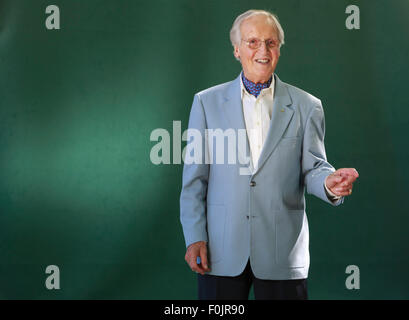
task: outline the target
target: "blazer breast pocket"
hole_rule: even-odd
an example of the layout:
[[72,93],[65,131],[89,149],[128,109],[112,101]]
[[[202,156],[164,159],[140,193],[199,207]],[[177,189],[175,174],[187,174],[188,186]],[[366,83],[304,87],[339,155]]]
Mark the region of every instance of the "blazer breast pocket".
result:
[[296,136],[292,137],[282,137],[282,138],[279,143],[279,146],[282,147],[287,147],[294,148],[299,144],[301,143],[302,137],[303,136]]

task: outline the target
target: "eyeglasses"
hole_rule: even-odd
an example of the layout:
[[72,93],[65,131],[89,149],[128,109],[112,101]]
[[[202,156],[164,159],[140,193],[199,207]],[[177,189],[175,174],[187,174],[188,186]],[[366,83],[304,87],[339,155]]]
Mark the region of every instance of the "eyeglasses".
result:
[[261,40],[257,38],[251,38],[247,40],[245,39],[240,39],[245,42],[246,42],[249,48],[252,49],[257,49],[261,47],[262,42],[265,42],[267,48],[272,49],[278,47],[279,43],[277,40],[271,39],[265,40]]

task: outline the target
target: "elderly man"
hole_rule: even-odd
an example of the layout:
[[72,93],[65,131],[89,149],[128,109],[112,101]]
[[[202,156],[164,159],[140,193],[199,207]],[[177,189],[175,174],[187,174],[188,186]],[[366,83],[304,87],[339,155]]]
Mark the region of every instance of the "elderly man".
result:
[[180,199],[182,224],[187,248],[185,259],[192,270],[198,273],[198,290],[200,299],[248,299],[250,287],[254,286],[255,299],[307,299],[307,281],[309,265],[309,235],[304,193],[306,187],[306,191],[335,206],[342,204],[345,197],[352,193],[352,184],[359,175],[354,168],[335,169],[327,162],[324,143],[325,126],[323,108],[320,100],[304,91],[281,81],[274,72],[280,56],[280,48],[284,43],[284,32],[276,16],[268,12],[259,10],[250,10],[235,18],[230,34],[235,56],[241,63],[242,71],[235,80],[205,90],[195,94],[189,121],[189,129],[199,130],[203,135],[204,145],[209,145],[204,133],[208,129],[234,130],[247,129],[246,151],[250,154],[249,174],[242,174],[242,164],[218,163],[203,161],[184,165],[182,190]]

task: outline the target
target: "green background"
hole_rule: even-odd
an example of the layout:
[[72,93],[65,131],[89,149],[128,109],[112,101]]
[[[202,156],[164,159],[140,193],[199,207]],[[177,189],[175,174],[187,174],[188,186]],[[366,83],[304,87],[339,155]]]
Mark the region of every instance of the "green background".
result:
[[[234,17],[251,8],[271,10],[278,15],[286,36],[276,71],[280,78],[317,96],[322,100],[326,119],[326,147],[328,160],[335,168],[354,167],[360,174],[351,197],[346,199],[344,205],[335,208],[312,196],[307,196],[311,259],[309,289],[310,299],[409,299],[408,208],[408,112],[409,0],[352,1],[334,0],[236,1],[159,0],[146,1],[70,0],[34,1],[2,0],[0,4],[0,299],[196,299],[196,278],[184,261],[185,248],[179,216],[182,164],[155,165],[150,162],[150,150],[158,142],[150,141],[150,133],[158,127],[172,131],[172,121],[182,121],[182,130],[186,129],[194,93],[214,85],[231,80],[240,73],[240,65],[233,57],[229,33]],[[61,30],[47,30],[45,8],[52,3],[60,8]],[[61,290],[47,290],[45,285],[47,265],[56,265],[60,268]],[[347,290],[345,285],[347,265],[356,265],[360,268],[361,290]],[[347,30],[345,9],[351,3],[360,7],[360,30]]]

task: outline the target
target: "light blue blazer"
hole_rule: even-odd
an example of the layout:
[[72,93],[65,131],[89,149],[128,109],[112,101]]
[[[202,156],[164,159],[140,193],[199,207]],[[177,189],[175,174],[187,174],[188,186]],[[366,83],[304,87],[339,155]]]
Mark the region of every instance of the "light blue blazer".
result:
[[[281,81],[275,73],[275,87],[272,114],[268,134],[259,159],[258,168],[254,170],[252,164],[246,166],[253,172],[248,175],[240,174],[240,168],[246,167],[238,161],[234,164],[229,164],[226,155],[224,164],[216,164],[216,159],[210,164],[206,164],[203,151],[203,163],[184,164],[182,188],[180,199],[180,219],[182,224],[186,246],[198,241],[207,241],[210,266],[211,270],[209,274],[223,276],[237,276],[243,271],[249,259],[254,275],[260,279],[278,280],[307,278],[309,266],[309,235],[304,194],[304,190],[335,206],[344,202],[343,198],[334,203],[328,198],[324,186],[324,179],[335,170],[327,161],[324,143],[325,123],[323,108],[320,100],[304,91]],[[189,121],[189,127],[199,130],[203,135],[203,145],[206,145],[204,137],[205,129],[246,129],[242,108],[240,80],[240,74],[235,80],[215,86],[195,94]],[[246,155],[251,156],[248,139],[246,145]]]

